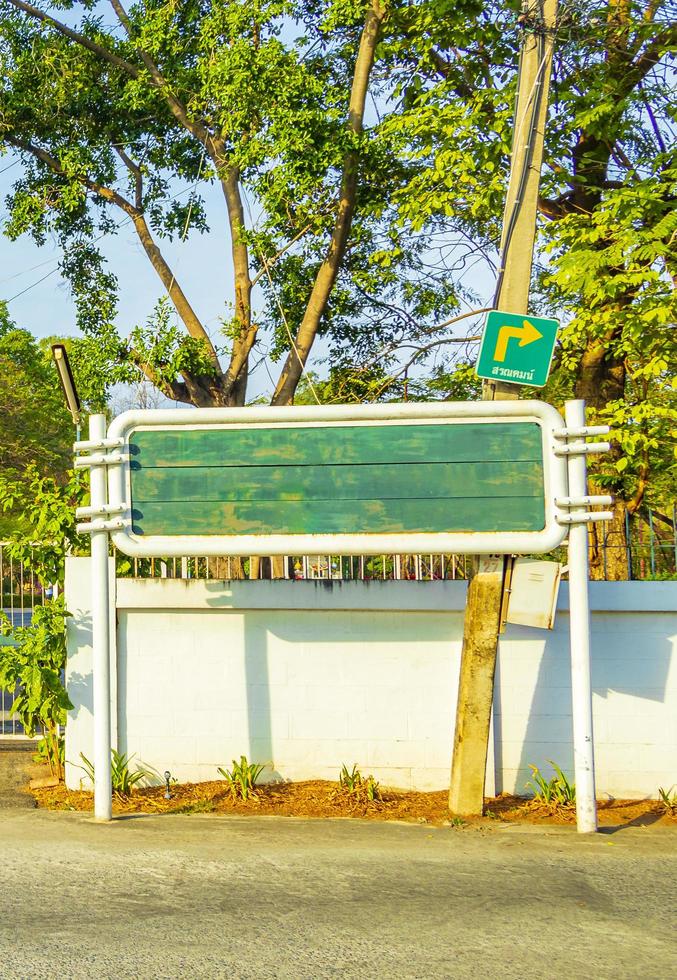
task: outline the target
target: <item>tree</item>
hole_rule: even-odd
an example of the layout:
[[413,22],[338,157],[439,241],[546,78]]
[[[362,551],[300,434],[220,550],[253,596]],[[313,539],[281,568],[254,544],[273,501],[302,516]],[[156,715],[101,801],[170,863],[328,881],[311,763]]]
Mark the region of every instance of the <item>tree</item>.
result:
[[[272,403],[291,403],[316,338],[323,334],[334,358],[366,359],[405,331],[417,337],[456,308],[459,300],[440,255],[434,228],[393,232],[390,198],[409,178],[397,137],[387,134],[383,122],[398,109],[399,82],[384,70],[383,52],[409,29],[408,7],[402,0],[361,0],[353,3],[267,0],[171,5],[145,0],[126,11],[118,0],[110,0],[116,23],[110,28],[88,3],[70,5],[64,21],[23,0],[4,0],[0,5],[0,52],[4,78],[0,92],[0,141],[19,155],[25,165],[10,200],[9,237],[28,232],[39,242],[51,231],[64,249],[62,268],[76,299],[80,327],[97,340],[99,364],[105,354],[109,380],[127,380],[140,371],[169,397],[199,405],[243,405],[254,348],[267,342],[271,359],[281,363]],[[209,181],[221,186],[228,221],[233,278],[231,310],[217,339],[202,325],[162,251],[161,239],[207,228],[202,188]],[[161,303],[149,323],[122,340],[113,329],[117,281],[104,263],[96,243],[125,221],[130,222],[170,301]],[[474,0],[454,5],[454,22],[463,23],[480,7]]]
[[[652,477],[674,472],[674,390],[677,245],[677,178],[671,67],[677,36],[670,5],[662,0],[609,0],[604,5],[586,2],[565,10],[558,26],[553,96],[546,138],[538,270],[534,282],[535,310],[563,315],[564,323],[552,381],[542,395],[553,401],[572,396],[586,398],[593,420],[611,423],[614,445],[611,463],[602,463],[594,480],[617,497],[611,541],[620,545],[606,556],[608,577],[626,577],[625,518],[637,513],[646,498],[659,502],[651,490]],[[407,111],[389,120],[419,164],[413,180],[396,194],[402,222],[420,226],[443,213],[450,216],[449,226],[474,237],[489,254],[497,241],[509,146],[507,138],[520,32],[539,30],[538,6],[529,4],[518,14],[494,4],[450,48],[437,45],[418,30],[397,50],[392,69],[400,72],[407,94]],[[400,64],[418,70],[414,83]],[[595,571],[603,571],[599,553]],[[426,17],[418,8],[411,17]]]
[[0,305],[0,467],[4,477],[21,475],[31,463],[44,475],[62,477],[69,466],[72,454],[73,426],[58,385],[56,374],[49,356],[28,331],[16,327],[9,318],[4,307]]

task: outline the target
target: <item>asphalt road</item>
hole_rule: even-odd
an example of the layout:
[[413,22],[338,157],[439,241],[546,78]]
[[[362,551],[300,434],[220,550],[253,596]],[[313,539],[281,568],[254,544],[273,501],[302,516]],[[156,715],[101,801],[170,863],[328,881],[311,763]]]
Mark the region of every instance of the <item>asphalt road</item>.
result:
[[581,838],[570,830],[462,829],[350,821],[310,821],[279,818],[221,818],[213,816],[137,816],[100,826],[81,814],[7,811],[0,814],[0,977],[5,978],[241,978],[546,978],[669,978],[677,968],[674,928],[677,832],[666,829],[630,829]]

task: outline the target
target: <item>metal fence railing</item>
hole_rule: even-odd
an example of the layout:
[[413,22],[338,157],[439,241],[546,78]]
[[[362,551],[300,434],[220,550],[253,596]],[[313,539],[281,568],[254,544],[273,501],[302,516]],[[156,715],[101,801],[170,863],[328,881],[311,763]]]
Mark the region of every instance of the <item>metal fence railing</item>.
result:
[[[35,607],[42,604],[45,598],[44,590],[32,571],[24,563],[13,559],[4,545],[0,542],[0,593],[2,597],[1,606],[2,611],[9,621],[11,630],[30,624]],[[18,692],[0,688],[0,737],[24,737],[23,727],[17,717],[11,713],[11,706]]]
[[447,555],[391,555],[345,556],[323,555],[289,556],[280,559],[262,558],[216,558],[194,557],[159,559],[118,559],[118,574],[122,576],[194,579],[250,579],[271,577],[300,580],[389,581],[407,580],[426,581],[467,578],[469,563],[469,556]]

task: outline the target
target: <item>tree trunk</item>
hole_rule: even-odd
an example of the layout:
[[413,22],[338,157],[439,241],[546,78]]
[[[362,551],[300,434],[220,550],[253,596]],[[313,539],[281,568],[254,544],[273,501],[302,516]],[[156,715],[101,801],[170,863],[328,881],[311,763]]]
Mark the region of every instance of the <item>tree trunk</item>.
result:
[[[625,394],[626,370],[624,360],[610,353],[610,348],[618,338],[614,333],[605,338],[591,341],[581,359],[575,390],[575,397],[584,399],[589,408],[599,411],[610,402],[623,399]],[[613,510],[613,521],[591,524],[589,530],[590,552],[590,579],[621,581],[629,579],[626,522],[627,501],[617,492]],[[591,494],[609,493],[609,488],[594,486],[594,474],[591,480]],[[620,449],[612,447],[612,457],[620,458]]]
[[[624,581],[630,578],[626,521],[626,502],[618,497],[613,506],[613,521],[594,523],[589,526],[590,559],[590,579],[596,581],[606,580],[613,581]],[[604,492],[601,488],[590,487],[592,493]]]
[[209,578],[224,580],[240,580],[246,578],[244,566],[244,559],[237,557],[211,557],[207,559],[207,568]]

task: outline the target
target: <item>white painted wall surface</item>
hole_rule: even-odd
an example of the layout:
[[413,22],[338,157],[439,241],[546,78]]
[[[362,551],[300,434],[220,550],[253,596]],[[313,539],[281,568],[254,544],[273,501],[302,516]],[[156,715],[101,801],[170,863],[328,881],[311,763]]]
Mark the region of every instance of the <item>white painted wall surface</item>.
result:
[[[335,778],[342,763],[357,765],[387,785],[431,790],[448,786],[463,622],[465,583],[398,583],[218,582],[163,580],[117,580],[118,747],[161,772],[168,769],[181,780],[217,779],[216,768],[245,753],[249,759],[272,764],[268,774],[290,779]],[[619,796],[655,796],[658,786],[677,782],[677,583],[601,583],[592,585],[594,710],[599,792]],[[556,629],[551,633],[511,626],[501,641],[494,716],[495,759],[489,759],[488,792],[495,791],[523,792],[530,762],[546,768],[548,758],[570,770],[572,762],[567,596],[563,587]],[[82,618],[70,626],[68,680],[73,702],[87,689],[86,596],[76,599],[67,592],[67,606]],[[67,759],[91,737],[87,703],[78,703],[67,728]],[[71,590],[82,584],[86,559],[72,559],[82,571],[68,576]],[[78,786],[83,772],[68,766],[68,785]]]

